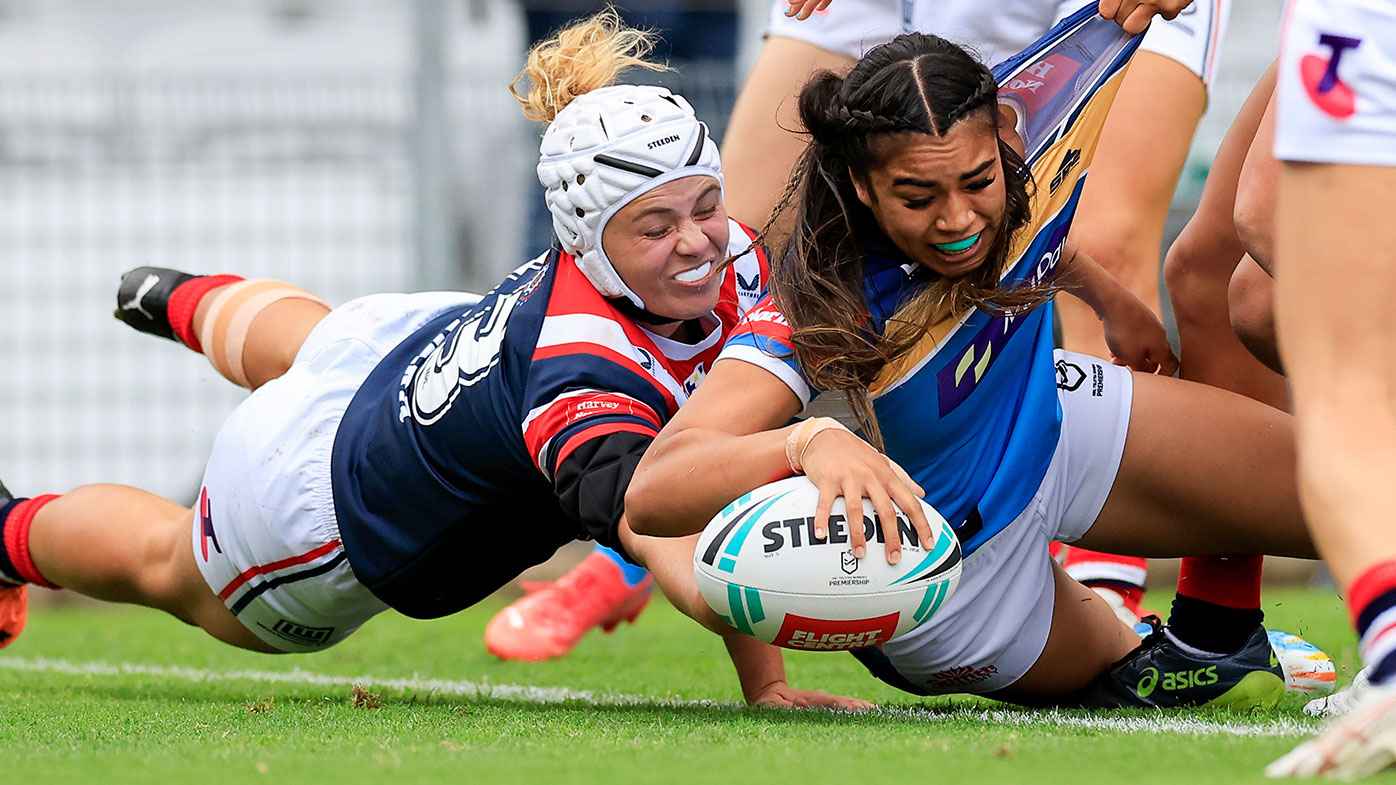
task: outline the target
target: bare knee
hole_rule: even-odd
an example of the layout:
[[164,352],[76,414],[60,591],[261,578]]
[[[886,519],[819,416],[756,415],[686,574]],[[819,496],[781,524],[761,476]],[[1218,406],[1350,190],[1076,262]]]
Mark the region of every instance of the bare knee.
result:
[[1283,374],[1283,366],[1279,356],[1275,330],[1273,303],[1273,280],[1255,262],[1247,258],[1238,266],[1229,283],[1228,298],[1231,325],[1238,338],[1247,350],[1270,369]]
[[1227,283],[1240,256],[1239,249],[1233,254],[1234,243],[1215,243],[1206,231],[1195,228],[1191,222],[1168,251],[1163,264],[1164,279],[1171,305],[1180,329],[1191,324],[1206,323],[1217,318],[1226,306]]
[[1273,258],[1274,240],[1274,197],[1258,187],[1246,188],[1244,182],[1238,193],[1233,217],[1237,236],[1246,252],[1264,272],[1271,271],[1270,262]]

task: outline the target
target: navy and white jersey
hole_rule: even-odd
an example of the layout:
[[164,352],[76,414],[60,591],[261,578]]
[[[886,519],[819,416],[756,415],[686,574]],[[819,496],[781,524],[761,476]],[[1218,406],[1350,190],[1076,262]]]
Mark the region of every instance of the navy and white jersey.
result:
[[[659,337],[625,316],[593,288],[570,255],[554,250],[522,266],[471,309],[444,315],[425,325],[384,357],[352,399],[338,430],[331,460],[335,511],[348,558],[357,578],[387,604],[412,617],[437,617],[468,607],[573,539],[594,539],[615,549],[620,500],[639,456],[633,447],[650,441],[701,381],[739,320],[762,296],[768,271],[764,250],[751,249],[754,233],[732,220],[728,254],[744,254],[725,270],[718,307],[703,321],[704,337],[692,345]],[[624,456],[597,450],[597,445],[614,438],[631,445]],[[584,457],[583,479],[575,466]]]

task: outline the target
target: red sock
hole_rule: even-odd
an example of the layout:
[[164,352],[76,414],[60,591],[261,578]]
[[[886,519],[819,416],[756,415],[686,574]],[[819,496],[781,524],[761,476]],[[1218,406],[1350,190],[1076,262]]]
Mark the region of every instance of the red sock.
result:
[[1261,580],[1263,561],[1262,555],[1245,555],[1185,557],[1182,561],[1177,594],[1228,608],[1247,610],[1260,608]]
[[29,550],[29,533],[34,517],[43,506],[60,497],[54,493],[27,499],[20,499],[5,507],[3,518],[0,518],[0,531],[4,532],[0,540],[4,550],[0,557],[0,563],[7,567],[5,571],[25,582],[52,589],[60,588],[43,577],[36,568]]
[[1379,562],[1367,568],[1348,587],[1347,603],[1359,638],[1359,649],[1373,684],[1390,684],[1396,674],[1396,561]]
[[196,352],[202,353],[202,347],[195,334],[192,322],[199,303],[208,292],[215,288],[244,280],[240,275],[211,275],[195,277],[177,286],[170,296],[167,311],[168,321],[176,336],[187,346]]

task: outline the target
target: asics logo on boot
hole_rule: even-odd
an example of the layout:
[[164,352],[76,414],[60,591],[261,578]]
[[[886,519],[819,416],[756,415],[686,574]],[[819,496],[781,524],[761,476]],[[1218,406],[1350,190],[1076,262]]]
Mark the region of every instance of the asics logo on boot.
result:
[[141,303],[146,295],[158,284],[160,279],[158,275],[154,274],[148,274],[131,300],[120,305],[121,310],[137,310],[148,318],[154,320],[153,315],[148,312],[142,307]]
[[1146,669],[1136,687],[1136,692],[1139,697],[1146,698],[1153,693],[1156,687],[1160,687],[1166,692],[1176,692],[1196,687],[1211,686],[1220,680],[1214,665],[1203,668],[1162,673],[1151,667]]

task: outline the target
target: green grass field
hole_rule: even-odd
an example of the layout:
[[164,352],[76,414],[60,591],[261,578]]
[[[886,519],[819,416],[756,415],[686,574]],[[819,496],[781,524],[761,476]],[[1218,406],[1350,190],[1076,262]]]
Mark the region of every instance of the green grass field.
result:
[[[659,600],[633,625],[612,636],[590,635],[569,659],[534,665],[500,663],[484,651],[480,632],[503,601],[493,601],[449,619],[422,623],[385,613],[333,651],[277,657],[234,651],[156,612],[112,606],[36,610],[22,639],[0,654],[0,741],[7,781],[43,783],[419,783],[659,783],[718,782],[843,783],[857,781],[1012,783],[1231,783],[1264,781],[1260,769],[1316,727],[1293,698],[1270,712],[1237,713],[1203,710],[1170,714],[1029,711],[965,698],[925,700],[897,692],[872,679],[846,654],[790,654],[791,684],[868,697],[881,707],[866,715],[744,709],[720,640],[689,622]],[[1356,647],[1339,600],[1328,590],[1277,589],[1267,592],[1269,624],[1303,634],[1335,655],[1345,682],[1353,671]]]

